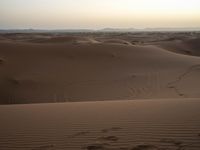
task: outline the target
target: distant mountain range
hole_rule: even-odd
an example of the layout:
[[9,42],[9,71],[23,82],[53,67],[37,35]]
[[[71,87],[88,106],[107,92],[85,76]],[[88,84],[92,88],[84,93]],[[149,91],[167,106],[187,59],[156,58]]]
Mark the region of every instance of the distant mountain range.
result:
[[0,33],[72,33],[87,32],[94,32],[94,30],[84,29],[62,29],[54,30],[38,29],[9,29],[3,30],[5,29],[0,29]]
[[172,31],[176,32],[193,31],[200,31],[200,28],[146,28],[142,29],[130,28],[105,28],[103,29],[98,30],[88,29],[59,29],[55,30],[37,29],[0,29],[0,33],[79,33],[98,32],[153,32],[155,31],[159,32]]
[[200,28],[146,28],[142,29],[130,28],[105,28],[98,31],[107,32],[142,32],[142,31],[146,32],[150,31],[148,32],[153,31],[200,31]]

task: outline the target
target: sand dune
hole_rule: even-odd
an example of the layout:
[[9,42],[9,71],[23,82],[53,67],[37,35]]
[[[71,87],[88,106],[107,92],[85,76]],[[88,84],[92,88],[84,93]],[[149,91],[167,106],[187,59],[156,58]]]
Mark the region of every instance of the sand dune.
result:
[[75,43],[79,41],[84,41],[82,42],[86,41],[84,42],[90,42],[85,38],[70,36],[57,36],[59,37],[55,36],[57,37],[50,37],[46,38],[42,37],[43,38],[38,38],[30,40],[29,41],[29,42],[42,43],[47,43],[51,44],[58,43]]
[[163,48],[170,51],[178,53],[187,55],[200,56],[200,38],[196,38],[194,39],[180,40],[170,41],[158,42],[157,44]]
[[55,104],[45,104],[10,106],[0,106],[0,114],[7,114],[5,115],[0,115],[1,124],[0,125],[0,149],[5,150],[199,150],[200,146],[200,139],[199,135],[200,131],[200,103],[199,99],[176,99],[166,100],[160,99],[158,100],[124,101],[114,102],[94,102]]
[[12,33],[8,34],[4,34],[0,35],[0,41],[7,41],[5,40],[12,42],[22,42],[31,43],[48,44],[52,44],[59,43],[57,44],[66,43],[83,43],[81,44],[88,43],[100,43],[100,42],[90,37],[79,35],[68,35],[58,34],[54,33],[54,34],[43,33],[33,34],[34,33],[27,34],[29,33],[25,34],[20,33],[14,34],[16,33]]
[[[200,150],[200,100],[200,80],[199,33],[153,33],[118,33],[114,34],[110,33],[66,34],[0,34],[0,104],[25,104],[23,105],[0,105],[0,149],[5,150]],[[27,105],[27,103],[51,103],[68,102],[59,104],[37,104]]]
[[106,40],[102,40],[100,41],[104,43],[117,44],[122,44],[127,45],[131,45],[133,44],[128,41],[119,39],[104,39]]
[[[85,101],[108,100],[138,99],[155,98],[191,98],[200,97],[199,88],[200,90],[200,82],[199,78],[200,74],[200,58],[171,52],[169,48],[163,46],[159,47],[160,41],[156,39],[157,42],[151,42],[147,41],[142,44],[121,44],[122,41],[126,39],[128,35],[121,36],[123,40],[116,40],[116,36],[111,35],[107,35],[106,40],[109,36],[111,42],[98,42],[101,35],[72,35],[62,36],[56,35],[34,35],[27,34],[23,35],[17,35],[2,36],[8,39],[0,42],[0,55],[1,61],[0,68],[1,72],[0,77],[0,104],[21,103],[62,102],[67,101]],[[190,47],[193,54],[198,54],[198,39],[193,39],[185,41]],[[168,46],[173,45],[176,41],[172,40]],[[37,41],[39,36],[44,40]],[[126,42],[134,41],[133,37]],[[140,37],[144,37],[149,38],[148,34]],[[163,41],[164,34],[160,37]],[[112,42],[112,38],[114,42],[120,42],[117,44]],[[77,42],[84,40],[88,42]]]

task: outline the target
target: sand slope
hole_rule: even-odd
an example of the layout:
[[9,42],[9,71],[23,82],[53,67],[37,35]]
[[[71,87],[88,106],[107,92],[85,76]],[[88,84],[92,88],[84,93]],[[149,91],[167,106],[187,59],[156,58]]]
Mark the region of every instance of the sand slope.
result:
[[8,106],[0,106],[0,134],[0,149],[5,150],[98,150],[180,150],[200,150],[200,117],[200,103],[199,99],[195,100],[194,99],[166,100],[160,100],[122,101],[116,102],[91,102],[56,104],[45,104]]
[[165,49],[173,52],[187,55],[200,56],[200,38],[197,38],[193,39],[182,40],[168,41],[160,42],[156,43],[159,44],[157,45]]
[[[40,34],[6,34],[0,35],[0,104],[44,103],[57,102],[69,102],[58,104],[6,105],[0,105],[0,150],[120,150],[200,150],[200,103],[199,99],[200,95],[200,64],[198,34],[194,33],[139,33],[131,34],[127,33],[113,34],[109,33],[105,34],[94,33],[90,34],[83,34],[79,33],[74,35]],[[119,100],[117,101],[107,101],[109,100]]]
[[[147,44],[138,45],[126,44],[120,42],[111,36],[109,43],[98,40],[98,37],[86,36],[66,36],[34,35],[9,35],[3,37],[8,39],[0,41],[0,104],[21,103],[56,102],[71,101],[121,100],[126,99],[161,98],[183,98],[200,97],[199,88],[200,90],[200,58],[171,52],[170,49],[158,45],[159,41]],[[198,41],[186,41],[191,48],[190,50],[198,54]],[[128,43],[134,39],[129,39]],[[44,40],[37,40],[42,38]]]

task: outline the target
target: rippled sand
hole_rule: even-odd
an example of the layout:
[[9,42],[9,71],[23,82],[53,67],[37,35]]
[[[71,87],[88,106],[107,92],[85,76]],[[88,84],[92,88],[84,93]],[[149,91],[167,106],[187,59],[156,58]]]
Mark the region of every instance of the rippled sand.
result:
[[61,150],[65,149],[70,150],[78,149],[99,150],[101,149],[124,150],[200,150],[200,103],[199,99],[173,99],[171,100],[152,100],[130,101],[86,102],[54,104],[19,105],[0,106],[0,150]]

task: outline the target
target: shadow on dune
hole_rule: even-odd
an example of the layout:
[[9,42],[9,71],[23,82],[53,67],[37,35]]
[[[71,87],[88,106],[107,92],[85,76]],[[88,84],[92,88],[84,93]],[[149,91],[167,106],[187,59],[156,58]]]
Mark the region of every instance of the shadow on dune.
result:
[[194,39],[178,40],[169,41],[159,42],[155,44],[162,48],[173,52],[186,55],[199,56],[200,56],[200,38],[196,38]]
[[[84,36],[67,36],[28,34],[14,34],[5,36],[10,42],[0,42],[0,104],[42,103],[53,102],[93,101],[114,100],[142,99],[155,98],[181,98],[200,97],[199,88],[200,88],[199,77],[199,67],[194,67],[200,65],[200,58],[176,54],[169,52],[174,50],[177,53],[185,54],[186,52],[190,55],[200,56],[200,52],[199,38],[183,40],[176,40],[172,39],[167,41],[157,42],[153,42],[150,44],[131,45],[129,41],[133,41],[135,39],[124,40],[130,34],[126,34],[120,39],[111,37],[100,40],[90,35]],[[138,35],[135,40],[143,39],[145,35]],[[174,81],[180,81],[170,86],[168,84]],[[146,35],[147,40],[150,35]],[[156,33],[155,37],[159,37]],[[179,79],[184,74],[183,78]]]

